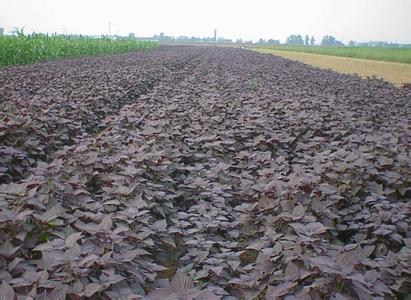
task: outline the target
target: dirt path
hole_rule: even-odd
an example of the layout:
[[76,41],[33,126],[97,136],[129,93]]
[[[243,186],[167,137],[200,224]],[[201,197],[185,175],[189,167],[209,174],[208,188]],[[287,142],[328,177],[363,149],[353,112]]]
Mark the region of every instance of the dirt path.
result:
[[[1,269],[2,289],[21,295],[34,293],[122,299],[143,297],[177,299],[190,296],[195,299],[273,299],[287,295],[305,299],[333,298],[344,299],[367,299],[399,295],[409,290],[410,216],[407,212],[409,196],[406,107],[411,93],[378,80],[368,81],[352,76],[307,67],[303,64],[239,49],[203,47],[165,47],[151,52],[52,63],[29,67],[0,69],[1,145],[0,173],[4,182],[0,187]],[[177,269],[180,273],[170,283],[162,278],[171,278]]]
[[267,53],[276,55],[288,59],[302,62],[314,66],[326,69],[331,69],[337,72],[348,74],[357,74],[363,78],[374,77],[381,78],[399,87],[403,86],[405,84],[411,84],[411,64],[381,61],[343,57],[308,53],[285,51],[279,51],[267,49],[257,49],[255,50],[261,53]]

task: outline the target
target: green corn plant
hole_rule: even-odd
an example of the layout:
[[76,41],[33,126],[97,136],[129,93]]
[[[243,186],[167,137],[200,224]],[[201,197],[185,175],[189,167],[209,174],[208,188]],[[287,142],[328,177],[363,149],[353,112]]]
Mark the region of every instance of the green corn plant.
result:
[[29,64],[34,63],[61,58],[73,58],[85,56],[91,56],[139,51],[153,48],[157,46],[157,42],[147,41],[141,41],[129,38],[124,38],[110,39],[106,37],[96,38],[84,36],[48,35],[35,33],[26,35],[22,30],[15,29],[14,35],[10,36],[5,35],[0,37],[0,66],[8,66]]

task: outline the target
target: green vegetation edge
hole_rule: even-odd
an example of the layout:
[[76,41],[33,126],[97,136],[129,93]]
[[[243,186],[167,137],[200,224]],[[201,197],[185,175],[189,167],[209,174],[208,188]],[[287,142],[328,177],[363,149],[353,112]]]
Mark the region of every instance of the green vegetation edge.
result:
[[157,47],[158,43],[154,41],[142,41],[132,38],[121,38],[111,39],[107,37],[101,37],[97,38],[84,36],[74,36],[33,34],[27,35],[20,34],[12,36],[0,36],[0,67],[30,64],[63,58],[74,58],[86,56],[95,56],[109,54],[123,53],[151,49]]
[[274,46],[256,46],[251,48],[268,49],[282,51],[288,51],[309,53],[344,57],[357,58],[372,60],[395,62],[402,63],[411,64],[411,48],[399,48],[377,47],[344,47],[322,46],[303,46],[281,45]]

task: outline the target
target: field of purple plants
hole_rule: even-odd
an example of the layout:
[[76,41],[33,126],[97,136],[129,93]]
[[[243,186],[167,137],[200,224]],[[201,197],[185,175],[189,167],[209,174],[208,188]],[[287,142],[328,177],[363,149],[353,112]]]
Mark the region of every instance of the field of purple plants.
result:
[[313,299],[406,299],[411,293],[411,244],[409,123],[410,87],[398,88],[380,80],[335,73],[277,57],[235,48],[164,46],[147,52],[57,61],[33,65],[0,69],[0,299],[203,299]]

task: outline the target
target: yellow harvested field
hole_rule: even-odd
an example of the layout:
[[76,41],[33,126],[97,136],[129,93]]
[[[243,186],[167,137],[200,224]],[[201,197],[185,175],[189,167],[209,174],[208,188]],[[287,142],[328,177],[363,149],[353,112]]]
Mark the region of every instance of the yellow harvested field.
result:
[[338,72],[350,74],[357,74],[363,78],[374,76],[381,78],[398,86],[400,86],[406,83],[411,83],[411,64],[396,63],[392,62],[370,60],[333,56],[307,53],[286,51],[282,51],[266,49],[260,49],[250,49],[263,53],[269,53],[289,59],[298,61],[318,67],[322,68],[331,69]]

